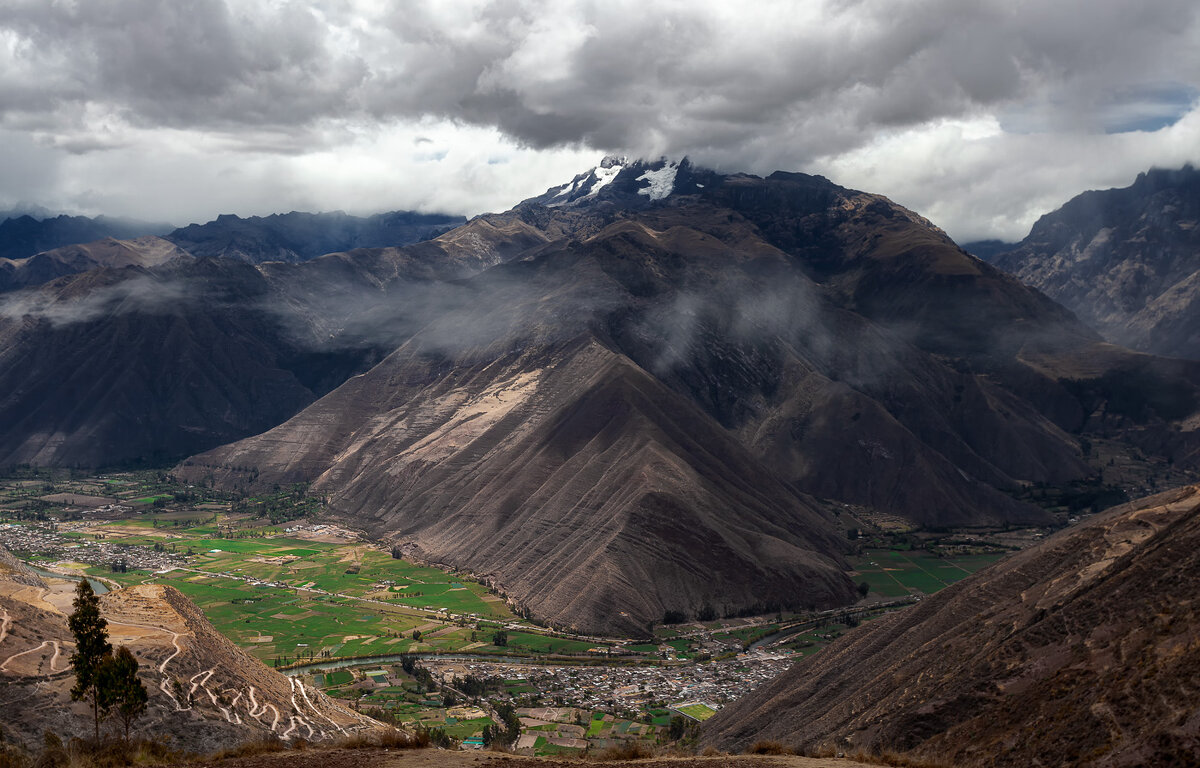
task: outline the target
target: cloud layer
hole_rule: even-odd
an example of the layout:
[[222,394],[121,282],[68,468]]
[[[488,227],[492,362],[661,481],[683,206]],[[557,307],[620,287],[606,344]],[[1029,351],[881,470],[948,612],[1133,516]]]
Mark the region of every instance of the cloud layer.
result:
[[227,210],[257,214],[291,207],[369,209],[412,207],[470,213],[503,207],[565,179],[606,152],[683,155],[724,170],[814,169],[847,184],[891,195],[961,236],[1019,236],[1035,214],[1086,187],[1123,184],[1150,165],[1200,161],[1196,108],[1200,85],[1200,18],[1191,0],[1062,0],[1052,3],[976,0],[850,0],[732,3],[517,0],[294,2],[123,0],[109,3],[0,0],[0,161],[19,170],[0,184],[0,207],[20,201],[180,220]]

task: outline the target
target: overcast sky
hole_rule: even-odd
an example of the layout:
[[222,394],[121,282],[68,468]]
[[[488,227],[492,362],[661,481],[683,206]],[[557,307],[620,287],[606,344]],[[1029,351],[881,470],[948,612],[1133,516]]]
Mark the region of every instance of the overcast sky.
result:
[[0,0],[0,209],[32,204],[73,212],[123,215],[183,224],[229,213],[340,209],[360,213],[406,208],[468,214],[505,209],[594,165],[606,152],[646,157],[685,155],[719,170],[767,173],[776,168],[821,173],[846,186],[882,193],[932,219],[960,240],[1022,237],[1036,218],[1084,189],[1128,185],[1142,169],[1200,162],[1200,21],[1195,0],[863,0],[744,2],[380,0]]

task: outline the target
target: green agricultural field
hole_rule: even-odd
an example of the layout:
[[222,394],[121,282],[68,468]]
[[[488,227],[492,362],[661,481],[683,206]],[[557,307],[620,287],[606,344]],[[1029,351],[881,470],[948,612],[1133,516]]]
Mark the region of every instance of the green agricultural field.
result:
[[[133,548],[142,547],[186,557],[186,562],[165,574],[138,569],[116,574],[107,563],[90,566],[88,573],[123,585],[160,583],[173,585],[195,601],[220,631],[267,664],[321,658],[389,655],[408,652],[454,652],[478,643],[487,643],[495,627],[518,622],[502,599],[467,577],[397,559],[364,543],[309,540],[279,533],[294,511],[311,502],[299,488],[251,498],[171,483],[162,472],[141,472],[81,481],[63,473],[31,471],[28,477],[0,479],[0,497],[15,497],[17,504],[48,493],[108,494],[146,504],[162,497],[168,504],[163,510],[146,509],[127,518],[60,534],[68,538],[106,541]],[[529,632],[509,631],[509,646],[480,648],[484,652],[584,654],[594,644]],[[130,549],[129,563],[138,562],[136,549]]]
[[[477,615],[509,622],[516,620],[504,603],[491,597],[484,586],[453,574],[399,560],[361,544],[334,544],[264,534],[277,528],[248,529],[246,538],[213,536],[218,527],[231,530],[224,520],[190,528],[169,527],[170,540],[152,534],[153,521],[118,521],[89,531],[103,536],[110,527],[112,537],[133,545],[162,544],[179,552],[194,551],[186,570],[160,574],[138,571],[115,573],[100,565],[89,571],[122,584],[169,582],[197,603],[218,629],[266,663],[312,658],[383,655],[413,651],[455,651],[471,643],[472,626],[453,626],[449,614]],[[514,639],[532,649],[577,650],[583,644],[514,632]],[[411,632],[421,627],[421,642],[413,642]],[[146,530],[146,536],[128,535]]]
[[828,624],[793,636],[784,644],[798,655],[807,656],[817,652],[842,635],[848,628],[842,624]]
[[692,658],[693,654],[692,649],[694,641],[684,638],[668,641],[665,644],[675,649],[676,654],[679,658],[686,659]]
[[585,653],[591,648],[596,647],[595,644],[538,634],[521,632],[508,632],[508,646],[498,649],[502,651],[522,650],[537,653],[561,653],[570,654]]
[[714,633],[712,638],[732,642],[737,642],[741,643],[752,642],[773,633],[778,630],[778,624],[763,625],[765,626],[746,627]]
[[853,579],[868,582],[872,593],[887,597],[899,597],[915,593],[932,594],[954,583],[1001,558],[1000,554],[984,554],[947,557],[939,557],[923,550],[899,551],[887,549],[868,549],[864,554],[851,560],[857,574]]
[[447,718],[442,726],[447,734],[453,738],[460,740],[481,733],[485,727],[496,725],[491,718],[486,717],[469,720],[457,721],[453,718]]
[[586,738],[597,738],[608,723],[604,722],[602,713],[594,713],[586,732]]

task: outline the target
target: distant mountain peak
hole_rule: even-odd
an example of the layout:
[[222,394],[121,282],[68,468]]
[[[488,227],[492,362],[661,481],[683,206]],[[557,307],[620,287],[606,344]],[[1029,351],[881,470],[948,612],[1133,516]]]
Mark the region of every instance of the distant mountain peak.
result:
[[1200,249],[1200,172],[1190,164],[1177,168],[1153,168],[1140,174],[1129,187],[1084,192],[1040,218],[1022,242],[994,257],[994,263],[1072,310],[1080,319],[1102,333],[1109,340],[1144,352],[1200,360],[1200,336],[1196,308],[1200,293],[1196,256]]

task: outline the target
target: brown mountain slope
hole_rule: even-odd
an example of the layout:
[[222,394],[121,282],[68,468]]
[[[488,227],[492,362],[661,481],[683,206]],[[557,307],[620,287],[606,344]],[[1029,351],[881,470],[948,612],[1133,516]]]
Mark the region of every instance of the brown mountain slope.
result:
[[766,688],[728,708],[706,724],[706,741],[736,749],[759,739],[778,739],[799,747],[898,752],[915,759],[956,766],[1098,765],[1193,765],[1200,748],[1200,620],[1200,488],[1188,487],[1113,509],[995,565],[908,610],[867,623],[815,657],[803,661]]
[[430,560],[455,564],[491,579],[550,622],[593,630],[638,633],[669,609],[694,614],[706,604],[722,611],[749,607],[836,605],[851,599],[852,586],[841,573],[840,545],[828,519],[759,467],[734,439],[623,356],[585,336],[553,346],[521,351],[470,366],[438,364],[412,343],[280,427],[262,436],[191,460],[180,469],[194,477],[210,471],[227,484],[238,480],[230,467],[288,466],[282,478],[316,477],[313,490],[330,492],[332,508],[349,510],[349,520]]
[[[637,631],[668,609],[693,614],[706,605],[730,611],[766,605],[823,603],[849,595],[811,567],[840,561],[835,522],[790,511],[812,505],[781,479],[830,497],[859,502],[935,525],[1039,519],[1039,513],[994,490],[1026,479],[1059,481],[1085,473],[1072,439],[1030,406],[984,377],[961,372],[837,304],[744,220],[698,204],[616,217],[585,239],[546,240],[516,259],[428,293],[440,298],[412,338],[375,369],[348,382],[275,430],[187,460],[177,471],[191,480],[237,485],[307,482],[330,497],[332,511],[381,537],[405,542],[426,557],[491,577],[543,619],[595,629]],[[556,227],[581,234],[580,212],[568,212]],[[522,220],[537,220],[545,211],[521,211]],[[816,554],[779,549],[774,539]]]
[[[993,490],[1015,486],[1019,480],[1056,483],[1086,474],[1073,439],[1034,407],[986,376],[965,371],[841,305],[837,292],[810,280],[790,256],[768,243],[745,221],[725,225],[726,215],[700,206],[641,213],[635,222],[622,220],[575,247],[629,293],[626,312],[607,314],[606,328],[620,349],[669,386],[693,400],[743,441],[770,469],[810,493],[891,511],[923,524],[947,524],[1035,518],[1036,514]],[[540,259],[555,257],[549,250]]]
[[295,264],[252,265],[226,260],[176,259],[148,268],[111,256],[112,265],[0,296],[0,466],[18,463],[58,466],[164,465],[190,454],[273,427],[347,378],[368,368],[427,323],[430,314],[457,300],[453,282],[545,240],[545,236],[514,216],[500,216],[469,223],[440,240],[407,248],[363,249]]
[[0,465],[17,464],[96,466],[125,462],[160,463],[173,457],[268,428],[313,400],[315,395],[287,366],[289,348],[275,319],[260,306],[268,291],[262,279],[250,266],[191,261],[163,271],[136,269],[98,270],[54,282],[29,293],[7,294],[7,308],[18,305],[18,312],[0,316]]
[[[210,751],[269,733],[285,738],[326,739],[381,726],[374,721],[343,708],[324,695],[278,673],[244,653],[212,627],[200,610],[172,586],[132,586],[101,597],[101,614],[108,622],[109,637],[114,646],[126,644],[140,662],[139,674],[149,694],[148,711],[138,722],[138,731],[163,736],[172,745],[195,751]],[[70,703],[69,691],[75,680],[68,661],[75,645],[67,624],[75,582],[35,577],[9,562],[0,562],[0,704],[6,735],[14,735],[33,746],[47,729],[64,737],[87,734],[91,728],[91,710],[83,703]]]

